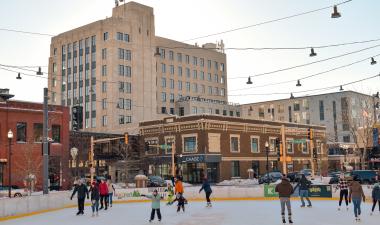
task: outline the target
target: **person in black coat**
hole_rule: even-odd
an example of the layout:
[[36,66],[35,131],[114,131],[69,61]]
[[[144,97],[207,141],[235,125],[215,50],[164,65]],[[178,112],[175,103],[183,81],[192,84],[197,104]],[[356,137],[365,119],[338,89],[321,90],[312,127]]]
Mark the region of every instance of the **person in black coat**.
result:
[[203,190],[204,190],[206,195],[207,207],[211,207],[212,206],[211,203],[210,196],[212,192],[212,190],[207,178],[206,177],[203,181],[203,183],[201,189],[200,188],[199,193]]
[[96,213],[96,217],[97,215],[98,217],[99,203],[100,196],[98,184],[94,181],[90,189],[91,195],[91,199],[92,217],[94,217],[95,215],[95,211]]
[[79,181],[78,185],[76,185],[70,199],[72,200],[73,196],[77,193],[78,203],[78,211],[77,215],[84,214],[84,206],[85,198],[89,199],[89,193],[87,187],[83,182],[84,181],[80,180]]
[[310,202],[309,195],[309,191],[308,191],[311,186],[311,182],[306,178],[305,174],[302,174],[302,176],[298,183],[294,189],[297,189],[295,188],[299,187],[299,196],[300,194],[302,204],[301,207],[305,207],[304,196],[308,202],[308,206],[306,207],[312,207],[311,200]]

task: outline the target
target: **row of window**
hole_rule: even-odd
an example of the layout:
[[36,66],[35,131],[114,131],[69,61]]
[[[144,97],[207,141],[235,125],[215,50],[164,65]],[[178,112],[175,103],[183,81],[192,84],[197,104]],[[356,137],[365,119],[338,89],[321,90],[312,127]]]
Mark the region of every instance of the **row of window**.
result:
[[[192,65],[197,66],[199,65],[201,67],[205,67],[205,62],[204,58],[199,58],[195,56],[190,57],[190,56],[189,55],[185,55],[185,60],[186,64],[190,64],[190,58],[191,58]],[[212,62],[215,70],[219,70],[223,72],[225,71],[225,64],[223,63],[218,63],[217,61],[207,60],[207,68],[210,69],[212,68]],[[166,58],[166,50],[162,48],[159,49],[161,56],[161,58],[164,59]],[[183,54],[181,53],[177,53],[177,58],[176,56],[177,62],[183,62]],[[170,50],[168,56],[169,60],[175,61],[174,60],[174,52]]]
[[131,51],[126,49],[118,48],[118,53],[119,59],[124,60],[126,60],[131,61],[132,59],[132,55]]
[[[119,115],[118,119],[118,123],[121,124],[127,124],[132,123],[132,116]],[[104,127],[108,126],[108,117],[107,115],[103,115],[102,118],[102,126]]]
[[[41,123],[33,123],[33,130],[32,139],[28,139],[27,130],[27,123],[25,122],[17,122],[16,127],[16,141],[18,142],[22,142],[26,143],[31,140],[35,142],[42,142],[43,140],[43,124]],[[52,137],[53,143],[60,143],[61,141],[61,136],[60,132],[61,128],[60,125],[52,125],[51,130],[52,128]]]
[[[201,107],[193,106],[191,110],[191,114],[195,115],[198,114],[203,114],[205,113],[210,114],[214,114],[219,115],[220,113],[220,111],[222,111],[222,115],[225,116],[227,116],[227,113],[228,111],[224,109],[224,110],[217,109],[213,110],[212,108],[208,108],[206,112],[206,109],[203,107]],[[240,117],[240,113],[239,111],[233,112],[235,111],[230,110],[228,116],[232,116],[236,115],[236,117]],[[184,115],[179,115],[182,116]]]
[[[201,93],[205,94],[206,92],[206,86],[202,84],[192,83],[192,84],[189,82],[185,82],[185,88],[186,92],[190,92],[191,91],[195,93]],[[208,95],[214,95],[221,96],[225,96],[225,89],[223,88],[208,86]],[[161,78],[161,86],[164,90],[167,86],[167,82],[166,78]],[[180,79],[178,82],[177,80],[177,87],[178,91],[182,91],[183,89],[183,83]],[[174,79],[170,79],[169,84],[169,88],[173,90],[175,89],[175,83]]]
[[[214,74],[214,76],[213,77],[211,73],[207,73],[207,77],[206,77],[204,71],[200,71],[194,70],[193,71],[192,75],[193,79],[198,79],[198,75],[200,80],[206,80],[204,79],[207,78],[207,80],[207,81],[212,82],[224,84],[225,82],[225,78],[222,74],[222,76],[217,75],[219,74]],[[170,75],[174,75],[175,74],[175,70],[174,65],[169,65],[169,71]],[[180,66],[178,66],[177,69],[178,76],[180,76],[180,78],[183,74],[183,68]],[[167,70],[166,68],[166,64],[162,63],[161,64],[161,71],[164,75],[165,74]],[[187,68],[185,68],[186,77],[189,78],[191,77],[191,73],[190,68],[185,67]]]

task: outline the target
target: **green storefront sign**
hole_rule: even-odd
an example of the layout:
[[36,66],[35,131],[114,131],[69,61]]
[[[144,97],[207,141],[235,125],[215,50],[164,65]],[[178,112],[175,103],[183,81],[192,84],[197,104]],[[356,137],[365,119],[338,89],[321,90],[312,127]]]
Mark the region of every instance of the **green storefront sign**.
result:
[[[332,190],[331,185],[312,185],[309,189],[309,197],[321,197],[332,198]],[[278,193],[276,192],[275,191],[275,185],[269,184],[271,185],[265,184],[264,187],[264,197],[278,197]],[[292,196],[298,196],[298,188]]]

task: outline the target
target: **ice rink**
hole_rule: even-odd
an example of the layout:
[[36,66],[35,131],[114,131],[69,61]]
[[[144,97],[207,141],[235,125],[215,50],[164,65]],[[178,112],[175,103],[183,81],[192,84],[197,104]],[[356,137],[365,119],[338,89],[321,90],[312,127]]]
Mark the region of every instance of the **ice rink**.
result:
[[[205,202],[190,202],[186,207],[186,212],[177,213],[175,205],[169,206],[161,204],[161,209],[163,218],[161,222],[155,220],[152,224],[179,225],[248,225],[252,224],[265,225],[282,224],[280,214],[279,201],[215,201],[212,208],[205,208]],[[76,216],[76,208],[70,208],[52,212],[44,213],[33,216],[10,220],[0,223],[3,225],[87,225],[103,225],[107,224],[114,225],[141,225],[150,224],[148,221],[151,209],[151,205],[148,203],[141,203],[115,204],[110,210],[104,211],[100,211],[99,217],[91,217],[90,207],[86,206],[84,216]],[[294,224],[311,225],[329,225],[358,224],[354,220],[353,209],[351,203],[349,211],[344,210],[337,211],[337,201],[313,201],[313,208],[300,208],[300,201],[292,201],[293,215]],[[362,219],[361,223],[368,225],[374,224],[379,224],[380,218],[379,212],[377,207],[375,215],[369,216],[371,204],[366,203],[362,205]]]

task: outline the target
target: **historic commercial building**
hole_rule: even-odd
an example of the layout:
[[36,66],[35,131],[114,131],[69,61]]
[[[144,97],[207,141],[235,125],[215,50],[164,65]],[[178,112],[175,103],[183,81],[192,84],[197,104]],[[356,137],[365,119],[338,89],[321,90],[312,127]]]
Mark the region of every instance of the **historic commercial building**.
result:
[[[52,38],[51,43],[49,63],[49,77],[50,103],[71,107],[77,105],[83,106],[83,130],[91,132],[104,132],[123,133],[127,130],[131,133],[138,133],[138,123],[142,121],[159,119],[168,114],[185,115],[207,112],[215,114],[223,114],[224,109],[220,103],[227,104],[227,67],[223,41],[217,44],[191,45],[161,37],[155,36],[155,25],[153,8],[133,2],[129,2],[115,7],[111,17],[62,33]],[[214,105],[206,105],[200,101],[194,102],[189,106],[175,105],[179,99],[201,97]],[[232,110],[234,115],[238,116],[240,112],[238,108]]]
[[[279,170],[287,172],[298,171],[307,168],[313,169],[317,172],[327,173],[327,156],[325,127],[319,126],[261,120],[246,119],[213,115],[193,115],[181,117],[170,117],[159,120],[140,122],[140,134],[146,146],[144,150],[145,169],[147,173],[166,177],[170,177],[172,173],[171,169],[173,153],[170,147],[174,142],[174,156],[176,164],[176,173],[182,174],[186,182],[195,183],[201,182],[202,177],[206,175],[212,182],[216,182],[237,177],[248,178],[248,169],[252,169],[257,174],[265,174],[267,165],[267,152],[269,171]],[[277,138],[285,144],[281,158],[285,158],[286,164],[283,164],[284,160],[279,161],[276,145]],[[316,152],[315,159],[310,148],[311,141],[307,140],[307,132],[310,127],[314,132],[314,138],[312,142]]]
[[377,95],[371,96],[352,91],[342,91],[339,92],[277,100],[253,103],[241,105],[242,117],[253,119],[289,122],[303,124],[316,124],[326,127],[326,139],[328,144],[330,165],[331,169],[343,169],[344,166],[350,165],[357,168],[361,163],[361,161],[367,158],[369,150],[366,155],[364,149],[372,149],[373,145],[372,140],[372,128],[376,120],[379,121],[378,105],[379,99]]
[[[11,173],[12,185],[16,185],[23,188],[27,186],[28,182],[33,180],[36,189],[42,189],[42,173],[43,163],[42,159],[43,115],[43,104],[37,103],[8,100],[14,95],[10,95],[8,89],[0,89],[0,185],[9,185],[8,175],[9,166],[9,140],[7,135],[9,131],[12,131],[14,137],[10,140],[11,148]],[[49,186],[56,188],[60,187],[67,188],[71,185],[69,177],[68,160],[69,155],[67,154],[69,145],[69,127],[67,122],[69,119],[69,107],[55,106],[49,105],[48,114],[49,118],[48,122],[49,152]]]

